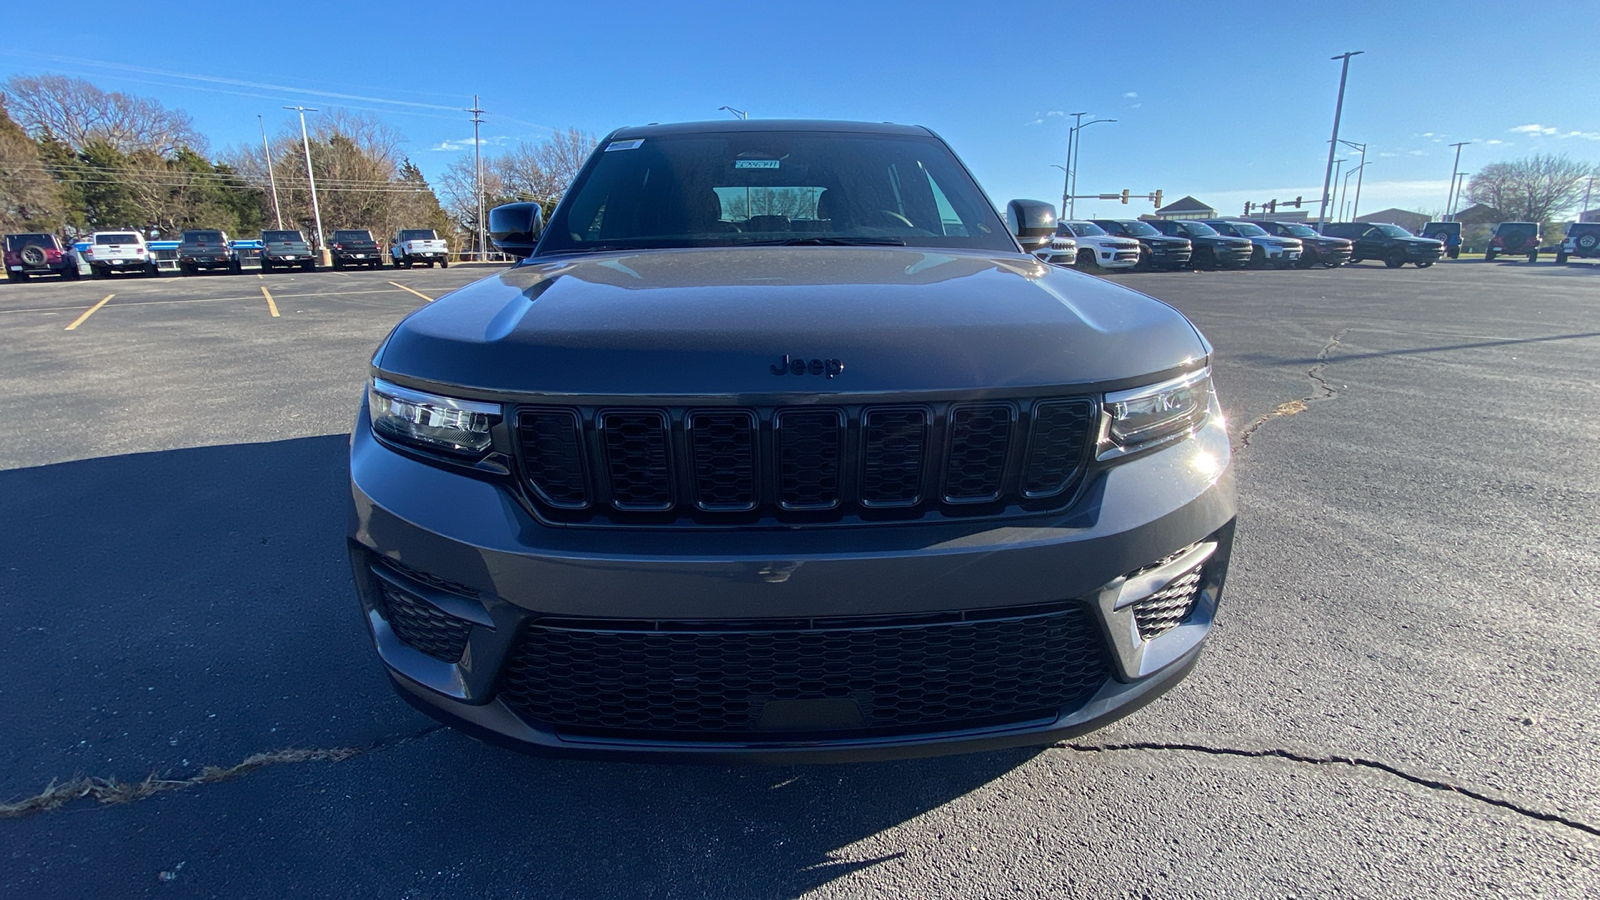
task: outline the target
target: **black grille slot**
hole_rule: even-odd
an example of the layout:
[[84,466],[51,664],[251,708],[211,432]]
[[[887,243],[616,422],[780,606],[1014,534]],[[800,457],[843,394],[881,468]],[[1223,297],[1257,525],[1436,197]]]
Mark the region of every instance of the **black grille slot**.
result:
[[599,419],[613,504],[618,510],[641,511],[662,511],[672,508],[674,495],[668,445],[669,435],[665,413],[657,410],[612,410],[601,413]]
[[840,475],[843,451],[844,427],[842,411],[834,409],[786,409],[778,413],[775,422],[778,444],[780,505],[789,510],[827,510],[838,505],[840,498]]
[[1035,406],[1022,485],[1024,495],[1031,498],[1052,496],[1061,493],[1073,482],[1082,464],[1089,440],[1093,406],[1086,401],[1076,400],[1043,401]]
[[554,507],[565,509],[581,509],[589,505],[580,439],[581,425],[576,411],[569,409],[527,409],[518,415],[518,433],[527,481],[542,501]]
[[1014,413],[1011,405],[1003,402],[957,406],[951,413],[949,447],[944,476],[944,499],[952,503],[972,503],[993,501],[999,497],[1010,447]]
[[1197,566],[1173,581],[1161,590],[1134,604],[1132,608],[1141,639],[1150,640],[1181,624],[1192,612],[1200,591],[1203,570],[1203,566]]
[[[715,630],[696,622],[615,622],[541,619],[524,628],[504,670],[499,695],[517,713],[532,722],[575,733],[707,740],[744,738],[781,740],[787,735],[835,731],[855,735],[957,729],[1033,719],[1080,707],[1109,678],[1109,660],[1093,616],[1079,603],[1004,618],[907,624],[868,620],[853,628],[848,619],[824,623],[748,622],[739,630]],[[773,701],[831,701],[859,713],[858,723],[774,724],[762,714]]]
[[380,613],[400,640],[419,651],[441,661],[454,663],[462,657],[473,623],[448,614],[426,601],[392,585],[378,578],[381,597]]
[[862,429],[863,451],[861,501],[864,506],[878,507],[909,506],[917,504],[921,498],[929,419],[929,411],[919,408],[903,409],[871,409],[864,414]]
[[753,413],[742,410],[728,411],[699,411],[688,414],[687,423],[694,464],[694,479],[697,506],[706,511],[741,511],[753,509],[757,501],[755,455],[756,447],[756,421]]

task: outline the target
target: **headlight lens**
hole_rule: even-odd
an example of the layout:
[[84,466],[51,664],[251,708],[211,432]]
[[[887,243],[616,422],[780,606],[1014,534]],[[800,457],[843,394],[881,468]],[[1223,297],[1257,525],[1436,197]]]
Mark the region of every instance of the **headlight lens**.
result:
[[372,427],[383,437],[421,449],[464,455],[482,454],[491,447],[491,429],[501,418],[503,409],[498,405],[457,399],[400,387],[374,378],[369,384],[368,404]]
[[1106,435],[1117,451],[1126,452],[1144,448],[1192,431],[1204,421],[1209,412],[1212,389],[1209,367],[1179,378],[1146,387],[1108,394],[1105,398],[1105,407],[1108,424]]

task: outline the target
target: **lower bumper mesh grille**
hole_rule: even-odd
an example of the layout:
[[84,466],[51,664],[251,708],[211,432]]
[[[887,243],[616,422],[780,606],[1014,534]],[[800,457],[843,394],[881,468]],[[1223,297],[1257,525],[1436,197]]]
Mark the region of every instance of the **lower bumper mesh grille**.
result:
[[1161,590],[1133,605],[1133,611],[1140,637],[1144,640],[1150,640],[1176,627],[1189,617],[1198,598],[1202,581],[1203,566],[1196,567],[1173,581]]
[[1038,718],[1081,706],[1109,678],[1109,661],[1094,617],[1079,603],[999,618],[852,624],[852,620],[739,623],[725,627],[693,622],[606,622],[542,619],[525,626],[503,672],[499,696],[518,714],[533,722],[575,734],[684,740],[781,739],[788,733],[814,738],[824,731],[854,736],[950,730]]
[[433,658],[453,663],[462,657],[473,623],[448,614],[429,603],[379,579],[381,603],[380,613],[393,631],[404,643]]

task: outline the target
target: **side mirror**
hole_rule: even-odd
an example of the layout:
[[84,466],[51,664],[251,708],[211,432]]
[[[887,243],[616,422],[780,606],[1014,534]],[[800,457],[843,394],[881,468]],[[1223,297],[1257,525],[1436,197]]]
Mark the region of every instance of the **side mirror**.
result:
[[517,202],[496,207],[490,210],[488,218],[488,228],[490,239],[499,250],[520,258],[525,258],[533,253],[543,228],[543,208],[538,202]]
[[1025,251],[1031,253],[1048,246],[1056,231],[1057,215],[1054,206],[1046,201],[1015,199],[1008,203],[1006,212],[1007,228],[1014,234]]

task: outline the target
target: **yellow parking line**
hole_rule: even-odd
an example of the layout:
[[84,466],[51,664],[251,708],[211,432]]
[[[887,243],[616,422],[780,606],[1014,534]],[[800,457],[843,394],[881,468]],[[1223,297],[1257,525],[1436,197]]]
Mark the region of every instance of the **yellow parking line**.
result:
[[434,298],[428,296],[403,285],[390,281],[389,283],[400,289],[408,292],[429,302],[433,302]]
[[271,294],[264,285],[260,289],[267,302],[270,313],[272,317],[279,317],[279,311]]
[[258,272],[257,275],[258,279],[264,280],[264,274]]
[[74,330],[94,313],[106,304],[115,294],[109,294],[86,311],[64,329],[68,331]]

